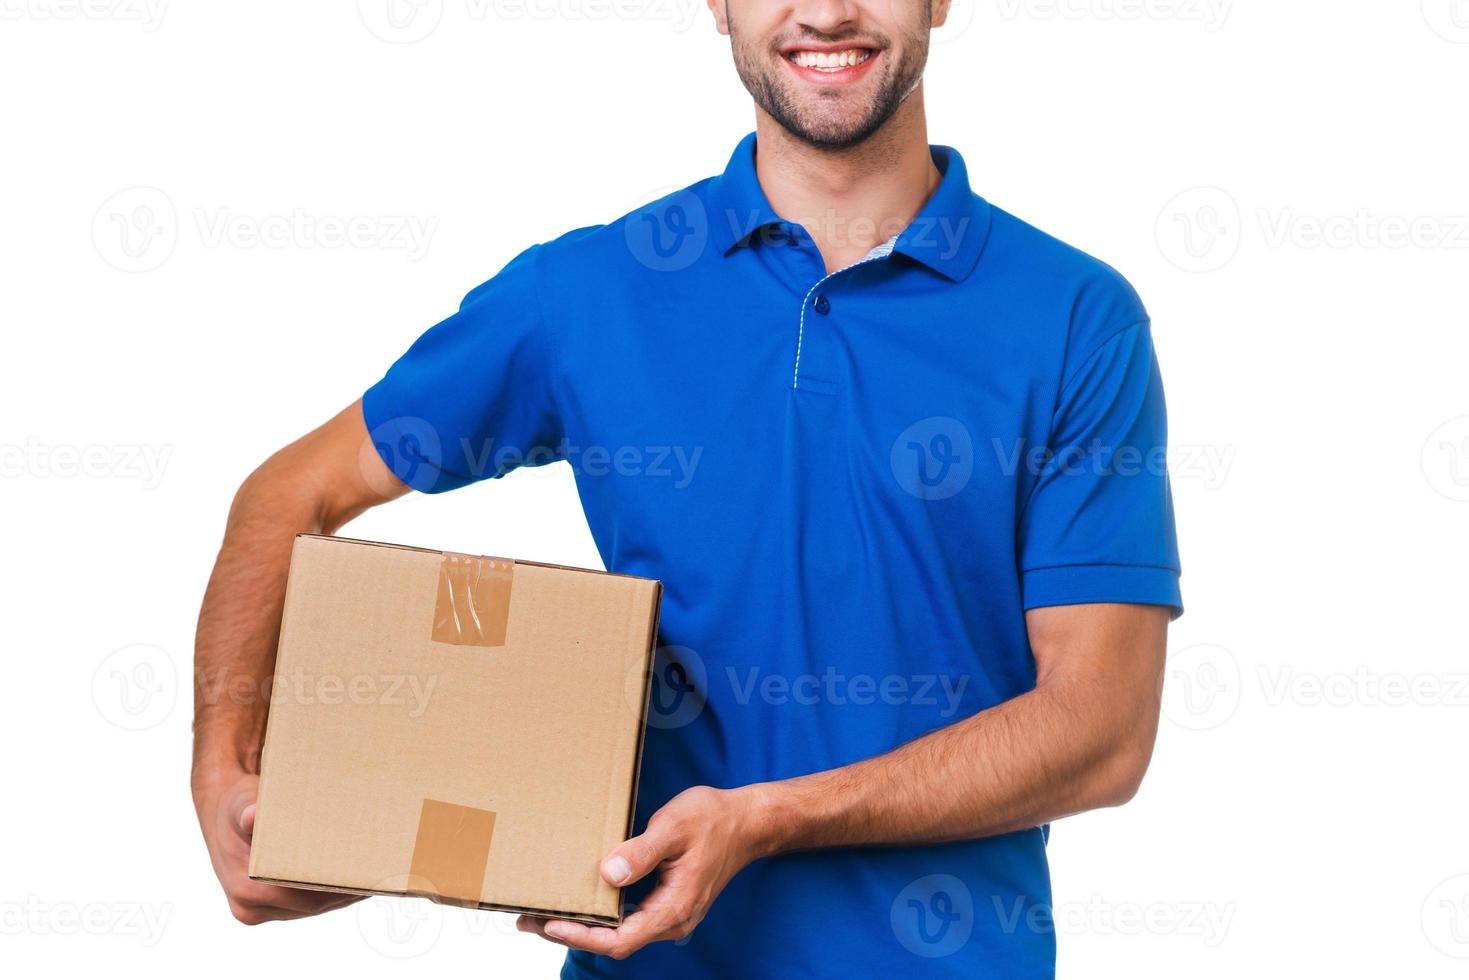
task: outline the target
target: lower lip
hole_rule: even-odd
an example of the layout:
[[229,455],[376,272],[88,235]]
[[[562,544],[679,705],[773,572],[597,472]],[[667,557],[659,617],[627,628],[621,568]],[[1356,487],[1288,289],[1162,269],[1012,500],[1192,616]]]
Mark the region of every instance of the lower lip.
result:
[[781,58],[800,78],[817,85],[838,86],[855,82],[866,74],[881,56],[881,52],[875,51],[864,62],[835,71],[827,71],[799,66],[787,58]]

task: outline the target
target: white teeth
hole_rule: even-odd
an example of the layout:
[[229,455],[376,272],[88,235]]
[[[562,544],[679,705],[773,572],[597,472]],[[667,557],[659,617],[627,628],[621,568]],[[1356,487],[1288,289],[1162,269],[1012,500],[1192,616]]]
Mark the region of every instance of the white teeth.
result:
[[834,71],[864,63],[870,56],[870,51],[863,49],[849,49],[844,51],[830,52],[798,51],[790,57],[797,66],[829,71]]

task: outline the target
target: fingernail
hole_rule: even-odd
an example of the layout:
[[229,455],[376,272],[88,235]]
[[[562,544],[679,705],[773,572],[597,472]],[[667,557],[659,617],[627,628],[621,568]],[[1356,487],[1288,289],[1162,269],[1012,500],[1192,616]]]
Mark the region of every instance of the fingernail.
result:
[[553,920],[547,922],[544,927],[544,933],[548,936],[558,939],[567,939],[567,928],[565,924],[558,921]]
[[613,884],[620,884],[627,880],[631,874],[630,864],[624,857],[614,856],[606,861],[603,866],[603,873],[606,880]]

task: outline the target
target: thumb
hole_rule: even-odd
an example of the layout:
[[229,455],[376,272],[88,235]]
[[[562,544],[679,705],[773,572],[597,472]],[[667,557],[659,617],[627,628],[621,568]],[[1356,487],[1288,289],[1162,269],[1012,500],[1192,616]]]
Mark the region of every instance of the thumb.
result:
[[639,880],[651,873],[669,854],[671,844],[667,835],[650,830],[643,834],[628,840],[612,851],[601,865],[602,876],[606,882],[614,886],[626,886]]
[[239,812],[237,819],[237,829],[241,837],[247,841],[251,840],[255,821],[256,807],[255,803],[250,803]]

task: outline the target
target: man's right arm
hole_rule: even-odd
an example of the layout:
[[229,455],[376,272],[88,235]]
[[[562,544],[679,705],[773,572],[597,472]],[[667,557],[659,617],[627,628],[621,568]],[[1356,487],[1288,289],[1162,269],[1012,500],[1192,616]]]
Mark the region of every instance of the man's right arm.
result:
[[243,482],[230,509],[224,539],[203,600],[196,633],[194,750],[191,784],[197,814],[213,865],[236,919],[250,924],[315,914],[350,903],[355,897],[279,887],[249,880],[247,872],[260,760],[286,582],[294,538],[299,533],[332,533],[363,511],[409,492],[381,460],[367,433],[360,400],[319,428],[273,455]]

